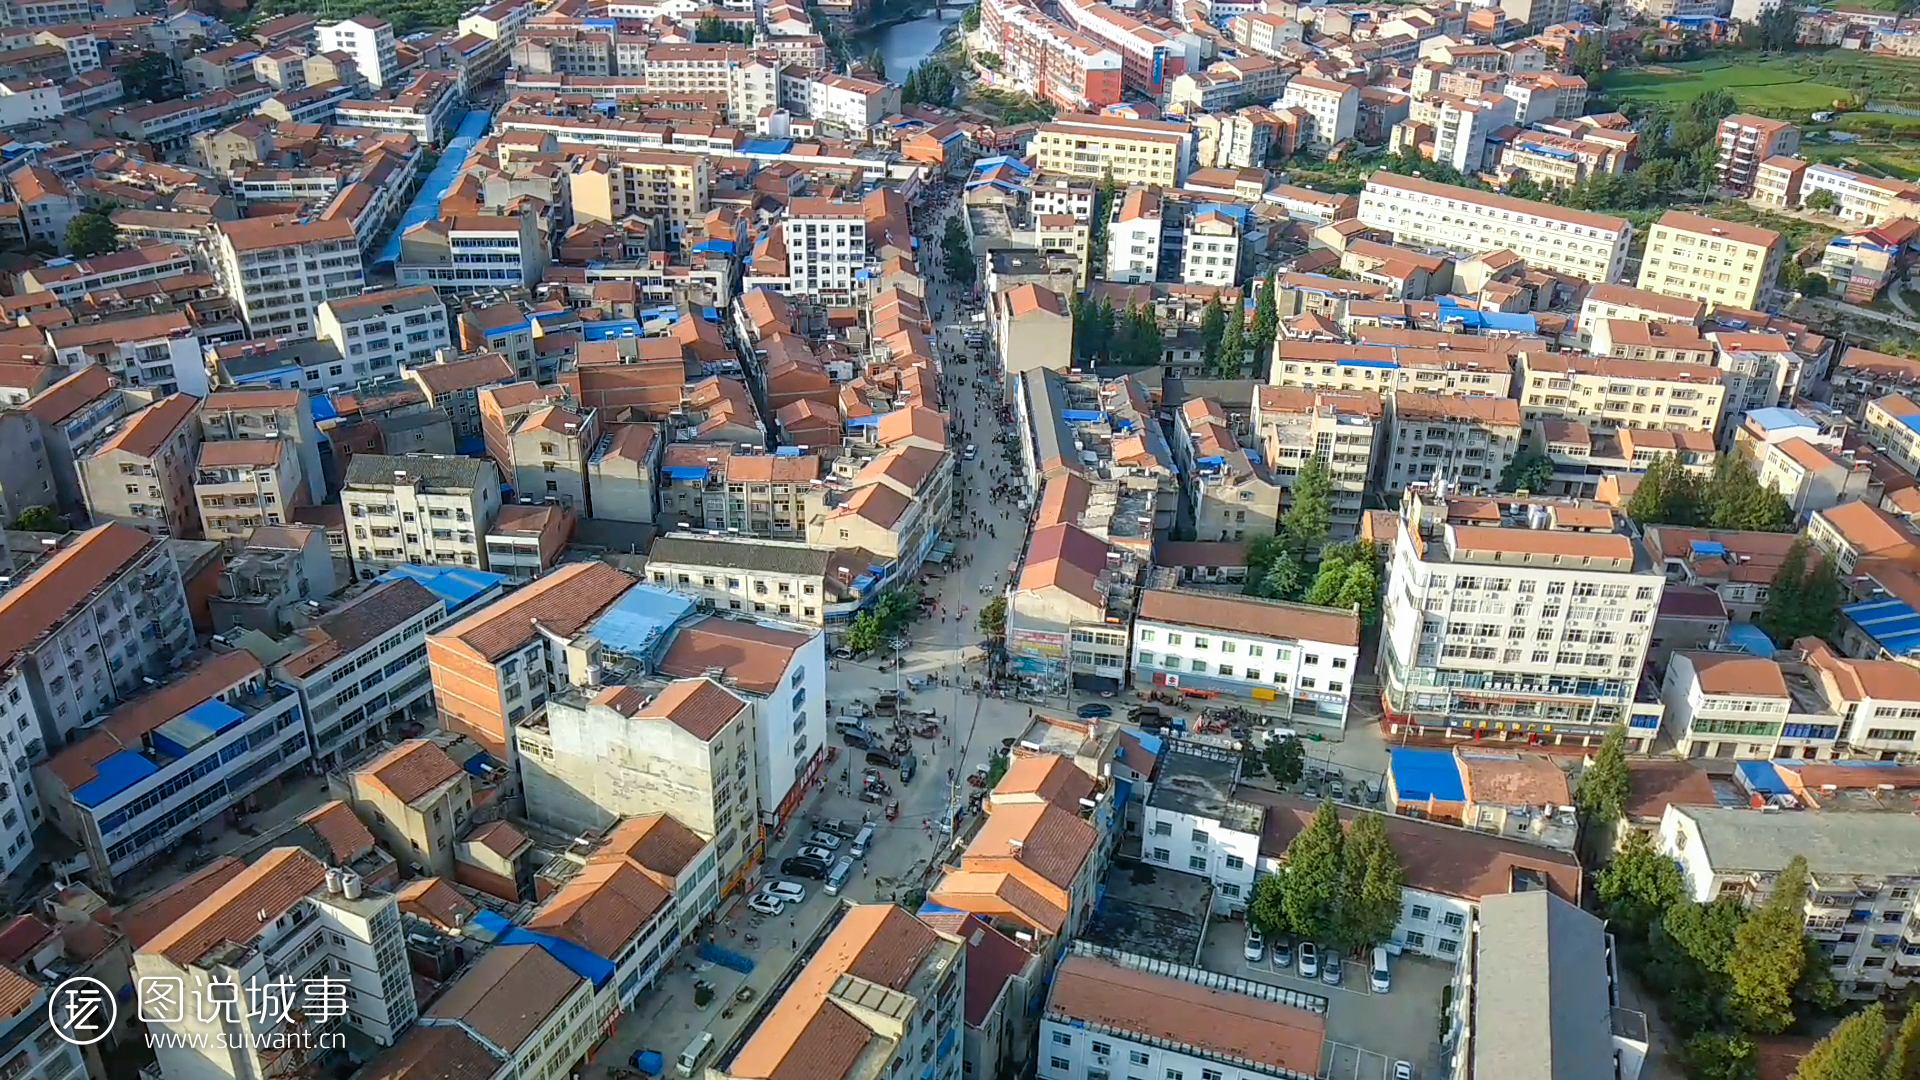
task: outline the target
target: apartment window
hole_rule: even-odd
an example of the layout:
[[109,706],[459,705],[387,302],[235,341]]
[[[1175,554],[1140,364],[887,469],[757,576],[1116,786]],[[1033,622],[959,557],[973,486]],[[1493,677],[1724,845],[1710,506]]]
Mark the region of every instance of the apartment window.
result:
[[1106,1042],[1096,1040],[1091,1042],[1090,1046],[1093,1053],[1103,1055],[1110,1055],[1112,1050],[1111,1044]]
[[1170,821],[1165,820],[1155,821],[1153,834],[1157,836],[1170,836],[1172,830]]
[[1054,1055],[1050,1060],[1051,1067],[1060,1071],[1064,1071],[1070,1069],[1070,1064],[1068,1060]]
[[1455,912],[1449,912],[1443,916],[1442,923],[1447,927],[1453,929],[1460,929],[1464,927],[1464,917],[1461,913]]
[[1071,1036],[1063,1032],[1056,1031],[1052,1033],[1052,1042],[1056,1045],[1067,1046],[1071,1045]]
[[1430,906],[1424,905],[1414,905],[1410,911],[1410,917],[1415,920],[1420,921],[1426,921],[1430,919],[1431,914],[1431,910]]

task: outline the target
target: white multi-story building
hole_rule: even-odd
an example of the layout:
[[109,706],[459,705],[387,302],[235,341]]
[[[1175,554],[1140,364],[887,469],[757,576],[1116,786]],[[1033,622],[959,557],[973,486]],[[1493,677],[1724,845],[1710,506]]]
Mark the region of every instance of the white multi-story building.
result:
[[6,842],[4,858],[0,860],[0,873],[10,875],[25,866],[35,853],[34,831],[43,816],[26,749],[42,739],[42,728],[24,671],[16,665],[0,676],[0,779],[4,779],[4,788],[0,790],[0,839]]
[[144,688],[143,678],[161,678],[194,644],[181,573],[165,540],[123,524],[106,524],[89,530],[70,541],[0,597],[0,627],[4,627],[4,670],[18,675],[41,729],[28,735],[22,754],[36,762],[72,741],[77,730]]
[[1114,1074],[1211,1080],[1226,1076],[1306,1080],[1317,1075],[1324,1036],[1324,1018],[1312,1009],[1325,999],[1263,982],[1157,962],[1076,941],[1051,981],[1041,1018],[1035,1071],[1039,1080],[1097,1080]]
[[388,86],[396,79],[399,69],[396,40],[392,25],[376,15],[361,15],[341,22],[318,26],[315,32],[319,50],[323,52],[338,50],[346,53],[353,58],[356,69],[371,87],[378,89]]
[[867,262],[866,215],[862,205],[815,197],[792,198],[784,227],[792,292],[829,301],[851,301],[856,289],[856,276]]
[[1188,219],[1183,256],[1182,281],[1189,285],[1231,287],[1241,280],[1241,257],[1244,223],[1243,213],[1235,213],[1233,207],[1208,206],[1195,211]]
[[202,341],[196,328],[183,311],[164,312],[80,323],[47,331],[57,361],[73,371],[92,363],[107,367],[125,386],[149,389],[162,396],[183,393],[204,399],[210,387]]
[[497,467],[489,459],[423,455],[392,456],[361,453],[353,458],[344,477],[342,500],[347,512],[348,541],[355,568],[367,581],[388,569],[404,564],[485,567],[485,536],[499,514],[501,484]]
[[1132,187],[1115,207],[1109,223],[1104,279],[1129,284],[1151,283],[1158,278],[1163,226],[1162,200],[1158,190],[1150,187]]
[[1867,226],[1878,225],[1896,216],[1891,206],[1895,199],[1903,199],[1913,188],[1904,181],[1869,176],[1831,164],[1821,163],[1807,166],[1802,175],[1799,194],[1799,205],[1804,206],[1809,196],[1824,191],[1833,197],[1833,203],[1830,212],[1844,220]]
[[1477,173],[1486,167],[1490,141],[1495,132],[1514,123],[1516,107],[1515,100],[1501,94],[1495,94],[1482,98],[1440,100],[1433,119],[1435,159],[1467,174]]
[[547,263],[548,250],[539,216],[533,213],[507,214],[465,214],[446,216],[408,228],[402,236],[395,278],[401,286],[429,285],[444,291],[469,291],[530,286],[539,281]]
[[1251,900],[1255,878],[1261,866],[1260,845],[1265,808],[1233,797],[1239,774],[1238,752],[1197,742],[1174,742],[1160,755],[1156,781],[1146,798],[1141,821],[1141,858],[1157,866],[1206,878],[1213,884],[1213,911],[1225,915],[1244,911]]
[[332,343],[349,363],[356,380],[399,374],[400,370],[432,363],[438,349],[451,347],[446,306],[431,286],[419,285],[327,300],[318,306],[316,336]]
[[1535,500],[1452,500],[1428,484],[1410,486],[1405,493],[1384,602],[1380,678],[1389,724],[1500,739],[1595,742],[1614,725],[1628,721],[1665,580],[1637,537],[1619,525],[1610,507],[1569,501]]
[[1300,108],[1308,114],[1309,120],[1301,134],[1301,143],[1322,154],[1354,136],[1358,120],[1359,92],[1353,84],[1299,75],[1288,82],[1280,102],[1282,108]]
[[0,998],[7,1003],[4,1016],[0,1016],[0,1057],[0,1071],[16,1080],[88,1080],[90,1073],[82,1048],[66,1038],[51,1025],[54,1014],[48,986],[12,967],[0,967]]
[[1914,932],[1916,896],[1920,894],[1920,819],[1909,813],[1836,810],[1760,810],[1670,804],[1665,810],[1657,832],[1660,849],[1679,863],[1690,898],[1703,903],[1730,895],[1752,905],[1766,898],[1782,870],[1795,855],[1806,856],[1810,880],[1805,909],[1808,935],[1826,956],[1832,978],[1847,996],[1868,997],[1905,988],[1920,971],[1920,935]]
[[298,691],[310,736],[312,756],[328,769],[357,758],[362,750],[380,743],[388,724],[432,712],[431,681],[425,646],[426,636],[447,617],[447,603],[416,581],[406,578],[382,583],[313,621],[313,625],[293,640],[305,644],[273,666],[273,676]]
[[350,221],[343,218],[325,218],[302,222],[287,216],[220,222],[215,229],[214,258],[216,277],[237,306],[251,336],[309,338],[315,335],[314,308],[326,300],[357,295],[365,285],[359,242]]
[[1794,715],[1809,707],[1823,711],[1825,703],[1815,696],[1809,701],[1797,700],[1790,691],[1784,669],[1772,659],[1740,651],[1706,652],[1674,652],[1661,690],[1666,709],[1664,723],[1674,735],[1677,751],[1685,757],[1750,758],[1830,756],[1839,730],[1838,717]]
[[222,654],[112,713],[108,720],[36,770],[43,801],[56,827],[84,851],[91,879],[106,888],[265,785],[309,760],[309,744],[297,693],[271,680],[252,653],[236,651]]
[[1603,921],[1551,891],[1518,890],[1485,899],[1475,922],[1469,958],[1455,969],[1443,1043],[1451,1059],[1444,1074],[1449,1080],[1515,1080],[1522,1077],[1610,1076],[1617,1080],[1639,1080],[1649,1046],[1645,1014],[1619,1006],[1619,955]]
[[714,843],[719,877],[730,886],[754,863],[758,833],[755,809],[759,804],[757,772],[750,763],[755,747],[754,723],[744,700],[711,678],[693,677],[652,686],[567,687],[546,702],[546,710],[515,728],[529,819],[556,828],[575,831],[601,828],[625,816],[665,812]]
[[1397,243],[1475,253],[1506,248],[1533,264],[1596,283],[1616,280],[1622,275],[1633,229],[1624,218],[1559,208],[1542,202],[1477,191],[1382,171],[1372,175],[1362,193],[1358,218],[1363,224],[1392,232]]
[[[196,1080],[235,1075],[266,1076],[289,1068],[322,1047],[319,1038],[304,1052],[305,1039],[285,1039],[289,1035],[318,1036],[349,1024],[357,1034],[380,1046],[392,1045],[418,1015],[397,902],[392,894],[371,889],[352,871],[332,871],[301,847],[276,847],[142,945],[132,960],[139,987],[151,997],[140,1002],[162,1073],[171,1080]],[[326,1019],[314,1004],[312,982],[329,979],[338,986],[339,1017]],[[298,992],[292,1012],[249,1008],[279,985],[292,985]],[[175,988],[180,1008],[172,1009],[156,992],[163,985]]]
[[1193,590],[1152,588],[1143,590],[1132,633],[1132,680],[1134,685],[1204,690],[1257,712],[1273,714],[1276,723],[1298,722],[1343,729],[1359,662],[1359,619],[1352,611]]

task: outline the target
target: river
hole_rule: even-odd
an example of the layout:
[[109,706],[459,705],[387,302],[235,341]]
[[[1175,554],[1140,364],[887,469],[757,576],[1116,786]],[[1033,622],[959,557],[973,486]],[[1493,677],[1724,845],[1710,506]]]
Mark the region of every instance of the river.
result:
[[943,30],[958,23],[964,13],[959,6],[944,8],[941,16],[930,15],[890,26],[880,31],[873,45],[881,54],[889,78],[896,82],[904,80],[908,72],[923,62],[941,45]]

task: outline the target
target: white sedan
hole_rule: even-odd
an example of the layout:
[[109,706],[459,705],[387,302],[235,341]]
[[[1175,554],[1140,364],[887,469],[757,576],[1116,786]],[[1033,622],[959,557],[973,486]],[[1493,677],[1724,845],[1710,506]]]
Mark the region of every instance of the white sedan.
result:
[[763,894],[783,902],[792,903],[804,902],[807,894],[805,888],[798,883],[780,880],[766,882],[761,889]]

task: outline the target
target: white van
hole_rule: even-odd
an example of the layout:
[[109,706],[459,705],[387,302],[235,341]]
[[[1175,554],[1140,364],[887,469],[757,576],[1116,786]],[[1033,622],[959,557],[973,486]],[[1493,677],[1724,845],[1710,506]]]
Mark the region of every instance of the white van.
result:
[[1388,948],[1383,945],[1376,945],[1372,951],[1370,971],[1370,988],[1374,993],[1385,994],[1390,992],[1390,971],[1388,961]]
[[824,887],[825,893],[829,895],[838,895],[851,874],[854,859],[850,856],[843,856],[833,866],[826,880]]
[[676,1060],[675,1070],[678,1075],[689,1080],[695,1075],[701,1061],[711,1048],[715,1040],[711,1032],[702,1032],[693,1038]]
[[864,857],[871,845],[875,835],[875,827],[871,824],[864,824],[855,837],[851,849],[851,855],[856,858]]

